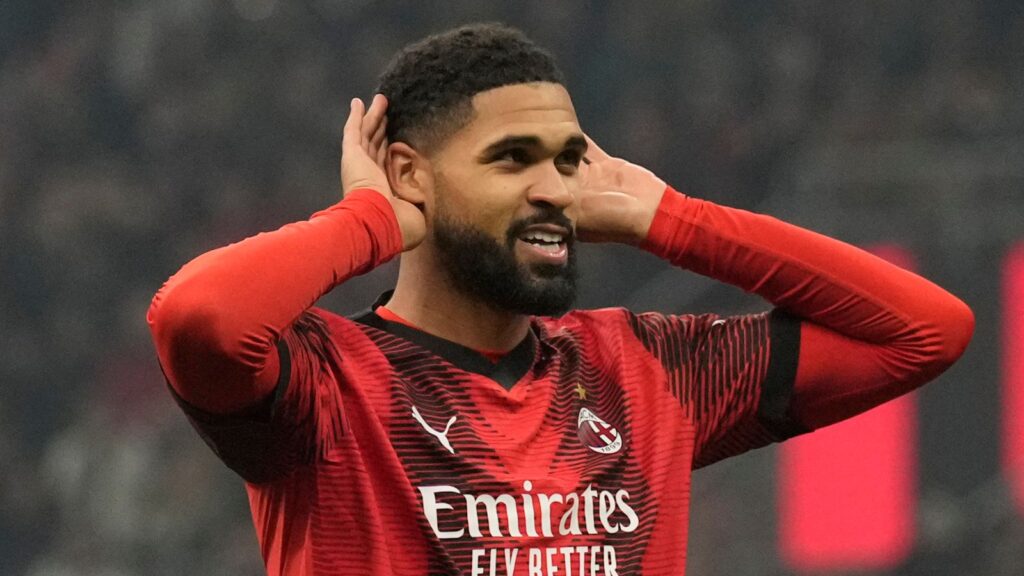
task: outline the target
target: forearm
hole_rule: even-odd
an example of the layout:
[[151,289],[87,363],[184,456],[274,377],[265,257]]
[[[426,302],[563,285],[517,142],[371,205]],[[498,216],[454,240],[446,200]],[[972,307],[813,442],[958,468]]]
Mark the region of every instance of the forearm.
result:
[[[812,323],[802,334],[811,339],[802,346],[798,390],[797,409],[812,426],[836,420],[836,416],[815,418],[814,407],[846,393],[855,395],[861,390],[873,389],[872,401],[885,399],[936,376],[961,355],[973,331],[973,315],[963,302],[929,281],[848,244],[772,218],[687,197],[670,190],[664,196],[643,247],[678,265],[757,294],[776,306]],[[823,356],[804,352],[836,345],[847,338],[850,350],[858,349],[863,353],[830,366],[820,360]],[[836,390],[834,382],[843,382],[843,363],[871,365],[855,378],[850,390]]]
[[401,235],[392,209],[384,197],[374,192],[355,191],[343,201],[312,216],[309,220],[289,224],[275,231],[257,235],[199,256],[169,279],[153,299],[147,317],[161,363],[172,385],[186,400],[208,411],[226,412],[241,408],[268,394],[278,379],[277,341],[284,330],[317,299],[347,279],[366,272],[401,252]]

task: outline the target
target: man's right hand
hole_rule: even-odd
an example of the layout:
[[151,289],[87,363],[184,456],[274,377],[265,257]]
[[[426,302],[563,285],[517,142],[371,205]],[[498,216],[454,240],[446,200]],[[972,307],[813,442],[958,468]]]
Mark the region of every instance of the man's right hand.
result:
[[388,144],[386,137],[386,117],[387,99],[382,95],[376,94],[368,111],[360,98],[353,99],[350,106],[350,114],[344,126],[341,163],[341,178],[343,195],[355,189],[371,189],[385,196],[393,208],[401,230],[403,241],[403,250],[409,250],[417,246],[425,237],[426,225],[423,213],[417,206],[395,196],[389,184],[384,167]]

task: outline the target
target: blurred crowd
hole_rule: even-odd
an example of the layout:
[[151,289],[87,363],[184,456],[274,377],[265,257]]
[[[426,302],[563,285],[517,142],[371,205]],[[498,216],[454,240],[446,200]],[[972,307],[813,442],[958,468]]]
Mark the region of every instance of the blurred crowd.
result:
[[[760,1],[631,3],[551,2],[415,2],[228,0],[73,2],[15,0],[0,4],[0,418],[0,573],[29,575],[258,574],[261,565],[242,485],[207,452],[168,396],[144,320],[149,300],[169,274],[201,252],[305,216],[337,200],[340,126],[349,97],[371,95],[377,75],[397,48],[432,31],[471,21],[500,20],[520,27],[555,54],[566,73],[583,126],[608,150],[650,167],[677,186],[734,206],[757,207],[786,180],[790,159],[821,143],[865,143],[908,140],[954,144],[984,138],[1024,140],[1024,11],[1017,0],[966,2],[836,2]],[[695,302],[654,283],[660,264],[617,250],[588,250],[584,269],[633,266],[633,272],[586,285],[583,306],[630,302],[735,306],[729,296]],[[737,567],[728,550],[696,546],[691,552],[700,574],[785,574],[778,561],[755,557]],[[328,303],[344,313],[364,308],[394,275],[389,267],[336,291]],[[1006,564],[987,558],[985,574],[1020,576],[1024,537],[1019,522],[1000,532]],[[716,532],[749,534],[751,530],[724,523]],[[769,543],[750,543],[750,549],[773,553]],[[714,496],[729,505],[728,485]]]

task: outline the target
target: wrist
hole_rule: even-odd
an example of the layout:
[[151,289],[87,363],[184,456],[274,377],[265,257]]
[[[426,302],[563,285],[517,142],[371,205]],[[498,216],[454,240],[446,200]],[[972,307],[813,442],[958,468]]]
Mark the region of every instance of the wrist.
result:
[[679,254],[681,250],[685,251],[685,245],[687,237],[685,230],[687,222],[695,211],[700,209],[701,200],[689,197],[671,187],[667,186],[642,238],[638,244],[640,248],[664,258]]
[[649,204],[637,216],[634,228],[634,238],[633,245],[642,247],[651,235],[651,230],[661,211],[662,211],[666,196],[674,194],[679,195],[675,190],[662,182],[660,189],[655,193],[648,196],[657,199],[652,209]]

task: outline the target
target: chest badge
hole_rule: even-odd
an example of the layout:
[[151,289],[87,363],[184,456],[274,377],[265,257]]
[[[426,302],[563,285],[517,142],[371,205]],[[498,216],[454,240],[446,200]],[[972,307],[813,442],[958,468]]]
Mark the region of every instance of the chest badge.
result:
[[623,444],[623,438],[618,431],[587,408],[580,408],[577,424],[578,428],[578,436],[581,442],[592,451],[603,454],[612,454],[618,452]]

